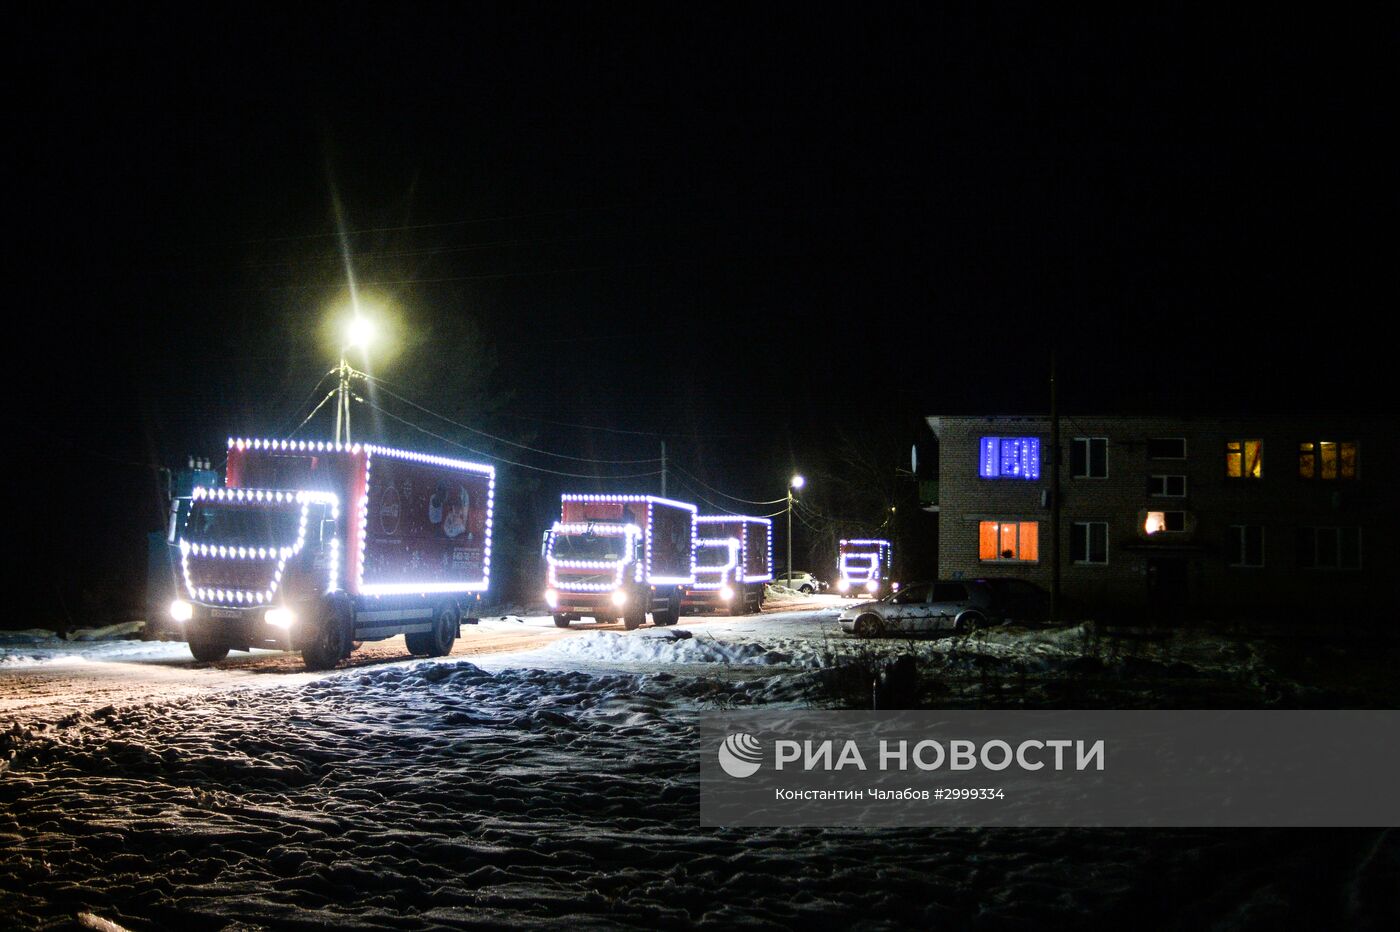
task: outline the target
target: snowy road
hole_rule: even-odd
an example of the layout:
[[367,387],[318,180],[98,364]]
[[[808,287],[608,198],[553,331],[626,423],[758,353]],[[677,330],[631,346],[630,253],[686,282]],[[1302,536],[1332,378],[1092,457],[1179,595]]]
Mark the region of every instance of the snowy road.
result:
[[[0,870],[5,923],[35,929],[87,909],[136,929],[349,927],[415,929],[547,924],[597,928],[686,926],[1024,928],[1127,922],[1145,909],[1182,927],[1268,928],[1305,915],[1328,915],[1328,926],[1364,927],[1382,915],[1396,868],[1395,839],[1379,832],[956,830],[716,830],[699,828],[694,713],[739,704],[804,701],[803,687],[831,646],[833,612],[808,610],[741,619],[687,619],[688,639],[657,629],[557,631],[547,619],[491,620],[466,631],[453,658],[406,662],[394,641],[363,653],[349,669],[306,675],[290,655],[266,654],[205,668],[177,654],[184,645],[27,646],[0,649],[1,719],[31,723],[0,736]],[[982,656],[1058,670],[1076,652],[1073,632],[996,635],[979,648]],[[1220,650],[1199,646],[1202,669]]]

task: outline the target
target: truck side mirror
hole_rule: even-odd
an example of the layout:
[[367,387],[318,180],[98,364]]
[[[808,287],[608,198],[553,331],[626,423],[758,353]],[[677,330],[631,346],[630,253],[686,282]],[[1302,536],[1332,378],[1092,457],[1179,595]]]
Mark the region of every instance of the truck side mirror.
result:
[[325,518],[321,521],[320,532],[320,539],[323,544],[334,538],[337,533],[337,527],[338,521],[334,518]]

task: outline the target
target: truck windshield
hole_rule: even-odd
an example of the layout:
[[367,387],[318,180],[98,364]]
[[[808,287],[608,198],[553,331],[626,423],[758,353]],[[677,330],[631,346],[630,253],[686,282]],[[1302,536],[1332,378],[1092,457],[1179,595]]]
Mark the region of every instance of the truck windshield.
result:
[[696,548],[696,565],[705,568],[718,568],[727,565],[730,560],[730,547],[707,547]]
[[556,534],[552,553],[554,558],[562,560],[599,561],[617,562],[623,560],[626,553],[627,535],[605,535],[593,533],[573,533],[569,534]]
[[263,547],[282,547],[295,545],[299,528],[301,508],[295,505],[258,505],[199,502],[192,507],[186,526],[185,537],[192,542],[228,546]]

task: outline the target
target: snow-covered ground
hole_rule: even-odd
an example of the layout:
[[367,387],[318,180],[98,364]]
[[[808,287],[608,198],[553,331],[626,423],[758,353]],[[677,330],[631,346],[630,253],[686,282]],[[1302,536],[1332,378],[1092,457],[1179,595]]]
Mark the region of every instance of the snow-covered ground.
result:
[[[192,662],[181,645],[122,640],[71,642],[31,635],[0,644],[0,702],[38,684],[66,683],[63,700],[0,710],[0,886],[7,924],[37,928],[85,909],[133,928],[438,927],[555,924],[572,927],[757,926],[1011,928],[1127,922],[1140,910],[1178,927],[1267,928],[1321,912],[1331,927],[1372,923],[1389,903],[1400,843],[1381,832],[956,830],[716,830],[699,828],[695,713],[743,704],[807,704],[831,663],[910,650],[905,641],[855,642],[836,633],[832,607],[740,618],[687,619],[670,629],[587,626],[559,632],[548,618],[495,617],[465,631],[454,656],[440,661],[404,660],[401,640],[358,655],[357,664],[325,675],[301,673],[294,657],[272,653],[211,666]],[[988,632],[983,638],[920,641],[925,660],[952,679],[1075,674],[1152,668],[1182,679],[1247,668],[1259,659],[1229,641],[1194,638],[1146,642],[1122,656],[1087,629]]]

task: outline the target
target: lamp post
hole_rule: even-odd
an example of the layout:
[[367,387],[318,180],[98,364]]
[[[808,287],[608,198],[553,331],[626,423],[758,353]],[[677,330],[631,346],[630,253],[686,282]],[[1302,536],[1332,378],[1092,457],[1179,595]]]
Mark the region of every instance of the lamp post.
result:
[[339,377],[336,423],[336,443],[351,443],[350,418],[350,397],[349,382],[352,371],[346,359],[347,348],[354,347],[366,350],[374,334],[374,328],[370,319],[361,316],[356,308],[346,328],[346,339],[342,344],[337,372]]
[[800,475],[794,475],[788,484],[787,493],[787,581],[790,586],[792,582],[792,509],[794,501],[793,492],[805,486],[805,479]]

